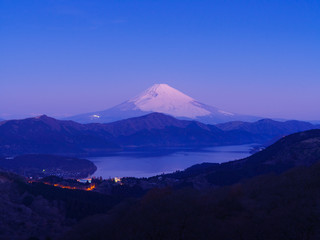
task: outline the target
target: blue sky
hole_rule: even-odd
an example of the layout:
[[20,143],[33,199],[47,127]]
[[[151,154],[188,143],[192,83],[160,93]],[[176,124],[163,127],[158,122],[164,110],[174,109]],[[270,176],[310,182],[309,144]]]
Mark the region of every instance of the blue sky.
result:
[[202,102],[233,112],[271,117],[310,120],[320,120],[320,1],[269,0],[249,1],[188,1],[134,1],[102,1],[92,0],[82,1],[36,0],[21,1],[0,0],[0,117],[24,116],[43,113],[53,116],[63,116],[105,109],[128,99],[156,83],[167,83]]

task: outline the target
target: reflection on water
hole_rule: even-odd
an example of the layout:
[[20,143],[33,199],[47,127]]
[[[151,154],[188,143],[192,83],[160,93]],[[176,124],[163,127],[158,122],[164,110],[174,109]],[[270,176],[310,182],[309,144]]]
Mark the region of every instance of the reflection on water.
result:
[[216,163],[220,163],[244,158],[250,155],[250,151],[255,144],[250,144],[248,145],[225,146],[213,147],[199,150],[189,149],[178,150],[176,149],[164,149],[156,151],[145,151],[125,152],[102,157],[98,157],[88,158],[97,165],[97,170],[93,176],[106,178],[113,177],[148,177],[164,173],[173,172],[177,170],[183,170],[195,164],[206,162]]

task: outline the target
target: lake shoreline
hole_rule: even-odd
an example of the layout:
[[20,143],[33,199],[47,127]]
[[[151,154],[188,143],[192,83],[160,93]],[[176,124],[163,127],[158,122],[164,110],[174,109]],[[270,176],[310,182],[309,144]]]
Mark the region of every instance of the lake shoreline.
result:
[[170,148],[154,149],[147,151],[127,151],[116,154],[112,154],[105,156],[86,158],[93,162],[97,167],[97,171],[92,176],[97,177],[101,177],[105,179],[116,177],[150,177],[162,174],[170,173],[183,170],[196,164],[205,162],[212,163],[221,163],[241,159],[250,156],[255,148],[260,145],[256,143],[250,143],[252,144],[236,145],[218,146],[206,148]]

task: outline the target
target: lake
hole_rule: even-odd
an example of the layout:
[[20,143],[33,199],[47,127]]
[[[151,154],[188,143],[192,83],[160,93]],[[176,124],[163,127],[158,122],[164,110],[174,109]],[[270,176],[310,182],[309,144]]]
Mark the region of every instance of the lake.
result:
[[214,163],[219,163],[226,162],[243,158],[250,156],[250,152],[255,144],[249,144],[247,145],[223,146],[206,148],[201,150],[187,149],[164,149],[156,151],[147,151],[123,152],[108,156],[87,158],[90,160],[97,166],[97,171],[92,176],[105,178],[122,177],[148,177],[164,173],[169,173],[178,170],[183,170],[193,165],[205,162]]

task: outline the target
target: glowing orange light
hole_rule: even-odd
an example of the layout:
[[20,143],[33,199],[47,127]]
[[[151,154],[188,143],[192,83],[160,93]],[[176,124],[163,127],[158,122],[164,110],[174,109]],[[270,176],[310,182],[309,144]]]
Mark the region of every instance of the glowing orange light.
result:
[[[70,186],[54,183],[56,184],[54,184],[47,182],[42,182],[43,184],[50,185],[56,187],[67,189],[80,190],[90,191],[96,188],[96,185],[95,184],[91,184],[91,185],[87,187],[88,186],[81,187],[83,186],[77,186],[79,187],[74,186]],[[27,182],[30,183],[36,182],[37,181],[33,181],[31,180]]]

